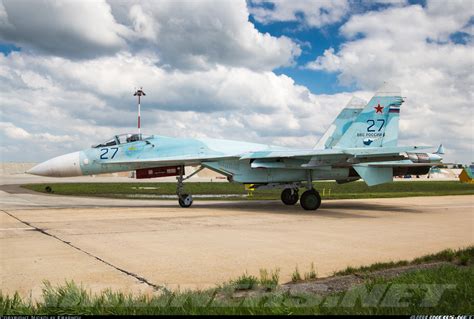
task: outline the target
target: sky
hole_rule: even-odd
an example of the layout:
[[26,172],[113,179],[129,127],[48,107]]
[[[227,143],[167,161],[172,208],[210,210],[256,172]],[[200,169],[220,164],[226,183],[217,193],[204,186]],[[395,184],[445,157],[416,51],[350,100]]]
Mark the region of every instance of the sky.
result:
[[474,2],[470,0],[429,1],[382,0],[268,0],[146,0],[140,1],[74,0],[0,0],[0,161],[37,162],[103,142],[115,134],[136,131],[136,100],[132,93],[140,86],[147,95],[142,99],[142,130],[144,134],[232,139],[300,148],[312,148],[339,112],[353,96],[367,100],[386,82],[399,86],[405,99],[400,116],[399,145],[433,145],[433,152],[441,142],[446,149],[445,162],[474,162],[474,121],[473,112],[474,78]]

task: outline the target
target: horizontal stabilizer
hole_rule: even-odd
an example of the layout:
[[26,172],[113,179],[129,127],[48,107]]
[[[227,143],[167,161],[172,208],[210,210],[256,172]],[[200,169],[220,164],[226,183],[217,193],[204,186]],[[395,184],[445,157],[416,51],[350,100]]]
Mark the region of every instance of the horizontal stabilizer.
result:
[[388,147],[344,148],[336,148],[320,150],[313,150],[303,149],[299,150],[265,151],[250,152],[242,155],[239,160],[254,159],[283,158],[301,158],[325,156],[338,156],[342,155],[359,156],[374,156],[398,154],[402,152],[411,152],[423,149],[430,148],[429,146],[401,146],[397,147]]
[[393,171],[392,167],[374,167],[366,165],[354,165],[353,167],[356,171],[366,183],[368,186],[372,186],[380,184],[392,182],[393,180]]

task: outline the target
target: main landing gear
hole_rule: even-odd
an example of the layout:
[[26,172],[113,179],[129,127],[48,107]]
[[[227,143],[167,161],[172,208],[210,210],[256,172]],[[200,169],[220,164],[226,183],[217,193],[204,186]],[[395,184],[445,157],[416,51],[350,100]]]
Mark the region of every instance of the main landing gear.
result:
[[321,198],[319,193],[313,188],[312,177],[312,171],[308,169],[307,174],[307,181],[306,186],[307,190],[303,193],[300,199],[300,203],[304,210],[316,210],[320,207],[321,203]]
[[298,202],[299,198],[298,189],[296,188],[287,188],[283,190],[281,194],[281,198],[282,202],[286,205],[294,205]]
[[314,189],[314,188],[306,190],[301,196],[300,199],[298,194],[298,189],[285,188],[281,194],[281,198],[282,202],[286,205],[294,205],[300,200],[300,203],[303,209],[308,210],[316,210],[320,207],[321,203],[321,198],[319,192]]
[[281,194],[281,198],[282,202],[286,205],[294,205],[300,200],[301,207],[306,210],[316,210],[320,207],[321,203],[321,198],[319,192],[313,188],[312,180],[311,171],[308,171],[307,183],[306,186],[307,190],[302,194],[299,199],[298,188],[285,188]]
[[320,207],[321,203],[321,198],[319,193],[313,188],[308,190],[303,193],[300,199],[300,203],[304,210],[316,210]]
[[185,166],[181,167],[180,174],[177,178],[177,188],[178,202],[181,207],[186,208],[191,206],[193,202],[192,194],[188,194],[184,193],[184,180],[188,179],[202,170],[205,167],[201,167],[188,176],[186,177],[183,176],[184,171],[184,167]]

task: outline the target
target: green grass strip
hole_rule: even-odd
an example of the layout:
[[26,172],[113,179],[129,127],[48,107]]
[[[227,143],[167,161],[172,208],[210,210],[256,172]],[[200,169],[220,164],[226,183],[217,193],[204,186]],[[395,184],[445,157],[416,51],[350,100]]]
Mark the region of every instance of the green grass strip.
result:
[[[380,198],[423,196],[462,195],[474,195],[474,184],[462,184],[458,181],[399,181],[392,183],[369,187],[363,182],[340,184],[333,182],[315,182],[314,185],[324,199]],[[47,188],[54,194],[63,195],[86,196],[117,198],[150,199],[157,199],[159,195],[176,195],[176,183],[49,183],[47,184],[29,184],[21,186],[34,191],[48,193]],[[234,183],[208,182],[204,183],[185,183],[185,192],[195,195],[217,195],[214,197],[206,197],[206,199],[233,200],[238,199],[261,200],[275,200],[280,199],[281,190],[258,190],[251,192],[251,196],[245,196],[250,194],[244,189],[243,185]],[[233,197],[219,197],[218,195],[237,195]]]
[[[278,289],[267,289],[265,293],[247,295],[243,297],[235,297],[235,283],[246,284],[248,289],[253,289],[258,285],[268,285],[262,278],[269,278],[268,273],[262,274],[260,279],[246,275],[217,288],[200,291],[171,292],[166,290],[154,295],[135,295],[106,290],[98,294],[93,294],[73,282],[67,282],[63,285],[55,287],[45,281],[41,301],[35,302],[22,298],[17,294],[10,296],[0,293],[0,315],[137,315],[178,314],[318,314],[352,314],[361,315],[384,314],[400,315],[415,314],[469,314],[474,312],[474,288],[474,268],[473,264],[474,246],[464,249],[456,251],[449,250],[415,259],[412,263],[439,261],[462,261],[457,265],[453,263],[434,268],[415,270],[390,279],[376,277],[347,291],[325,295],[306,293],[291,293]],[[278,281],[278,270],[272,274],[273,280]],[[372,266],[361,270],[380,269],[380,266]],[[467,256],[464,265],[462,256]]]

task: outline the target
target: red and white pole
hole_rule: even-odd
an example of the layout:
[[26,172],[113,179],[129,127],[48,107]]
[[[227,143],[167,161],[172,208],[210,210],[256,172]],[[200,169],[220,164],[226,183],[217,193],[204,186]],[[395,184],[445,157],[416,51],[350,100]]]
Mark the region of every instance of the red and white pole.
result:
[[139,100],[138,105],[138,134],[141,134],[140,119],[140,96],[138,96],[138,102]]
[[134,96],[138,96],[138,133],[140,137],[141,135],[141,118],[140,120],[141,115],[140,110],[141,112],[141,96],[145,96],[146,95],[143,91],[141,87],[140,89],[135,92],[134,95]]

